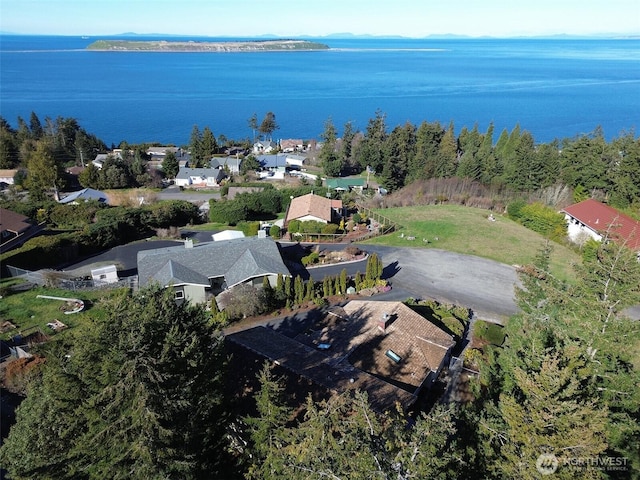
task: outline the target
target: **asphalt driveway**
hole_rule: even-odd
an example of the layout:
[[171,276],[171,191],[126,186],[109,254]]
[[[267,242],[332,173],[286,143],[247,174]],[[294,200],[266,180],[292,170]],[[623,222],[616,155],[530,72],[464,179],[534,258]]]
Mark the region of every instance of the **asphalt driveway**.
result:
[[[514,267],[482,258],[435,249],[405,248],[368,245],[359,246],[369,253],[377,253],[384,264],[384,277],[390,281],[393,287],[390,292],[374,296],[371,300],[403,300],[409,297],[421,299],[433,299],[443,303],[449,303],[471,308],[478,318],[501,323],[508,317],[518,311],[514,298],[514,287],[519,281]],[[120,276],[134,275],[137,271],[136,260],[138,251],[169,246],[180,245],[175,241],[143,241],[114,248],[65,268],[80,275],[88,274],[90,269],[113,262],[118,266]],[[338,275],[344,267],[350,276],[358,272],[365,273],[366,261],[314,268],[298,272],[306,279],[310,276],[319,281],[326,276]],[[183,231],[183,236],[189,236],[200,242],[210,241],[212,232],[193,232]],[[346,245],[323,245],[322,248],[341,249]]]
[[515,286],[519,283],[515,267],[478,257],[435,249],[406,248],[365,246],[370,253],[376,251],[381,258],[394,289],[400,289],[411,293],[414,298],[427,299],[434,299],[442,303],[449,303],[470,308],[478,318],[502,323],[508,317],[518,312],[514,296]]

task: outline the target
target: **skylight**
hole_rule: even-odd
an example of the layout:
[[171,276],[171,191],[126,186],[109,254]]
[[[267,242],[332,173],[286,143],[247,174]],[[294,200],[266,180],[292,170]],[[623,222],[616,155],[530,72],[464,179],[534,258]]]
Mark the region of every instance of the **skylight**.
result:
[[396,363],[398,363],[401,361],[401,357],[393,351],[391,350],[387,350],[385,354],[385,355]]

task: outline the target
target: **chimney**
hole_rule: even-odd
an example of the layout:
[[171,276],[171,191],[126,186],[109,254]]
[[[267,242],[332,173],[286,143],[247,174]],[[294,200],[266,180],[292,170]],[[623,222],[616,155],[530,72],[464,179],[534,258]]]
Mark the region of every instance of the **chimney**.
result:
[[385,333],[390,317],[390,316],[387,312],[383,313],[381,318],[378,323],[378,327],[381,332]]
[[189,239],[185,239],[185,248],[189,249],[193,248],[193,240],[188,238]]

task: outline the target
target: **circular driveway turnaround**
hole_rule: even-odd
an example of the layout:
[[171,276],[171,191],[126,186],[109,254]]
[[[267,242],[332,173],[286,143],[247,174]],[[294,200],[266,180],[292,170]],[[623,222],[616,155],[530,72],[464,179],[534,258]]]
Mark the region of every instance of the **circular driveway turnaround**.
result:
[[508,317],[520,311],[515,303],[514,288],[519,283],[516,271],[514,267],[483,258],[435,249],[400,248],[371,246],[362,246],[371,253],[377,252],[386,268],[395,273],[390,279],[394,289],[398,287],[412,293],[418,298],[431,298],[443,303],[451,303],[472,309],[478,318],[501,323]]
[[[520,311],[515,302],[514,287],[520,283],[514,267],[483,258],[430,248],[392,247],[358,244],[358,247],[370,254],[377,253],[384,265],[383,277],[389,280],[394,288],[387,294],[381,294],[371,297],[371,300],[403,300],[410,296],[421,299],[433,299],[443,303],[455,304],[464,307],[471,308],[477,317],[485,320],[502,323],[510,316]],[[364,274],[366,269],[366,261],[312,268],[307,270],[316,281],[320,281],[326,276],[337,276],[344,267],[349,275],[354,275],[358,271]],[[322,244],[321,249],[338,250],[345,248],[346,244]]]

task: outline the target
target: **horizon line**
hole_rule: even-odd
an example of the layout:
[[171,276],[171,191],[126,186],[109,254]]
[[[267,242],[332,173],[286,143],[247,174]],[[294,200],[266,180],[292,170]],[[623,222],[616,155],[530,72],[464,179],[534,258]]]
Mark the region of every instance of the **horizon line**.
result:
[[640,39],[640,32],[618,32],[582,34],[570,33],[494,35],[475,35],[451,33],[435,34],[430,34],[422,36],[411,36],[392,34],[356,34],[348,32],[338,32],[321,35],[302,34],[298,35],[279,35],[267,33],[254,35],[219,34],[221,35],[200,34],[165,33],[153,32],[146,33],[128,32],[102,34],[80,33],[74,34],[52,33],[25,33],[0,31],[0,35],[13,36],[92,37],[111,37],[134,36],[163,37],[208,38],[227,38],[231,39],[244,38],[253,38],[258,39],[265,38],[290,39],[301,38],[324,39],[405,39],[410,40],[433,39],[526,39],[549,38],[614,39]]

